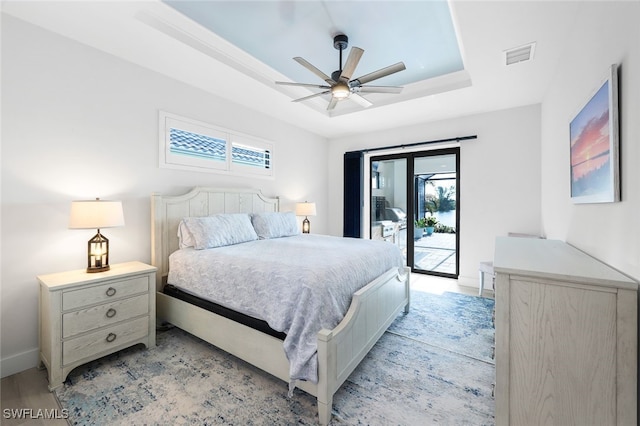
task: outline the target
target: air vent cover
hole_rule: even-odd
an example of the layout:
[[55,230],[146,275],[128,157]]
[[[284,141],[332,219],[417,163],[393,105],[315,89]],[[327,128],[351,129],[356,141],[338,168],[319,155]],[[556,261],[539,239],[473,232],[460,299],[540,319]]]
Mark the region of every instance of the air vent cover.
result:
[[505,65],[511,65],[517,63],[528,61],[533,59],[536,43],[531,43],[504,51],[505,59]]

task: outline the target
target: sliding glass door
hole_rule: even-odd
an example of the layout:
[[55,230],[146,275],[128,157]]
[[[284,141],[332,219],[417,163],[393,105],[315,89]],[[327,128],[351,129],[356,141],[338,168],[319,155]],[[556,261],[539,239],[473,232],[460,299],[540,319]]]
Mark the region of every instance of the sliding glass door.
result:
[[446,152],[436,151],[424,153],[425,155],[415,157],[413,170],[415,223],[412,266],[415,271],[457,278],[458,272],[459,249],[458,180],[459,157],[457,148]]
[[448,277],[457,278],[459,273],[459,148],[444,149],[374,157],[370,161],[371,189],[370,212],[371,238],[387,240],[396,244],[401,248],[407,264],[416,272]]

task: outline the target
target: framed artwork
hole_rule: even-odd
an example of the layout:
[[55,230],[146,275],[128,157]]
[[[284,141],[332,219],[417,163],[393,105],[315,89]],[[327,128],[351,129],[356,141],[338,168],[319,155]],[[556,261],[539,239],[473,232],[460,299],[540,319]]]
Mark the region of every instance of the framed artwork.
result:
[[609,69],[606,77],[600,83],[595,91],[570,122],[570,155],[571,197],[574,203],[603,203],[620,201],[619,150],[618,95],[617,65],[613,64]]

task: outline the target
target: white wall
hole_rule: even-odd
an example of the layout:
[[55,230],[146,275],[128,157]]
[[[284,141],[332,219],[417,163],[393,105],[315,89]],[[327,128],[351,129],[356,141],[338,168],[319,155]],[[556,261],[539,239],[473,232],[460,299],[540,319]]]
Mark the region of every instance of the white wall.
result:
[[331,141],[329,153],[329,202],[332,207],[329,213],[330,234],[342,235],[343,180],[343,154],[348,151],[473,135],[477,135],[478,139],[461,142],[460,187],[460,285],[478,286],[478,262],[493,259],[495,235],[505,235],[509,232],[541,234],[540,209],[540,105],[529,106],[432,123],[383,132],[368,133]]
[[[292,210],[296,201],[308,200],[317,202],[318,215],[312,219],[314,232],[326,233],[328,220],[327,179],[327,140],[194,88],[8,16],[2,15],[2,189],[1,330],[0,371],[3,376],[37,365],[38,289],[36,275],[86,267],[86,241],[96,232],[67,229],[70,202],[75,199],[101,198],[123,200],[126,227],[102,230],[111,242],[111,263],[135,260],[150,262],[150,193],[155,192],[179,194],[196,185],[259,188],[268,196],[280,196],[282,210]],[[243,178],[158,168],[158,113],[160,109],[274,141],[276,176],[274,180]],[[303,158],[314,158],[313,162],[304,162]]]
[[[542,104],[541,124],[542,144],[542,216],[544,229],[548,237],[567,241],[571,244],[638,280],[640,276],[640,128],[640,20],[640,2],[582,2],[570,35],[569,46]],[[607,68],[614,63],[619,64],[620,129],[622,202],[618,203],[574,205],[570,198],[569,151],[569,121],[606,74]]]

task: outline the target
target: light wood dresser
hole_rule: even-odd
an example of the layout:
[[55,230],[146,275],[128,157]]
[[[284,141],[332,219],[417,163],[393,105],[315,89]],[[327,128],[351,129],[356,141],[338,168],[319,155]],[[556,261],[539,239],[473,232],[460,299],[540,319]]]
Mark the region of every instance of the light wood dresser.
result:
[[61,385],[72,369],[87,362],[136,344],[142,343],[149,348],[155,346],[155,267],[139,262],[129,262],[112,265],[109,271],[97,273],[86,273],[85,269],[37,276],[40,286],[40,320],[39,324],[40,362],[47,368],[50,392]]
[[564,242],[554,240],[500,237],[496,241],[494,268],[496,275],[496,317],[495,324],[496,346],[496,425],[637,425],[637,338],[638,283]]

